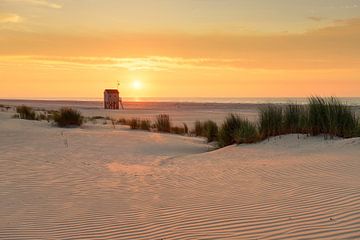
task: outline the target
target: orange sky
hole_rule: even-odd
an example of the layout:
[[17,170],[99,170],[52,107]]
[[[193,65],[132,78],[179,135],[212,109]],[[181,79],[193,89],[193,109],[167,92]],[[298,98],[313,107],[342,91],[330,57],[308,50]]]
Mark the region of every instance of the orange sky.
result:
[[[127,1],[105,0],[72,1],[20,0],[1,0],[0,8],[0,98],[101,98],[103,89],[116,87],[116,82],[120,80],[120,89],[123,95],[129,97],[294,97],[314,95],[360,96],[360,0],[305,0],[297,4],[282,0],[255,1],[216,0],[153,1],[139,0]],[[141,86],[134,87],[134,81],[140,82]]]

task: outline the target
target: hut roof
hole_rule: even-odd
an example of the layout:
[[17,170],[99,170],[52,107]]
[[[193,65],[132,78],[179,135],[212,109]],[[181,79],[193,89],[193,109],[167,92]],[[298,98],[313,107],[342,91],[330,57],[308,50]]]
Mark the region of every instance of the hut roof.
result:
[[105,89],[104,93],[105,92],[110,93],[118,93],[120,92],[116,89]]

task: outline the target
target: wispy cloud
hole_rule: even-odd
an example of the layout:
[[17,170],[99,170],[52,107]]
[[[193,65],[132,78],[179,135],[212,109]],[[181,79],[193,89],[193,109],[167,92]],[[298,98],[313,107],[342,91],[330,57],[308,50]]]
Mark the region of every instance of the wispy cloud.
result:
[[[6,57],[27,56],[16,60],[42,64],[88,68],[120,68],[129,70],[160,71],[171,71],[178,68],[235,69],[304,69],[358,69],[360,65],[360,50],[358,42],[360,31],[360,19],[335,20],[331,25],[301,34],[236,35],[202,35],[180,34],[167,35],[163,34],[134,34],[128,33],[99,36],[87,36],[79,35],[75,36],[31,33],[21,33],[13,31],[2,31],[2,38],[0,38],[0,56]],[[1,58],[7,62],[11,61]]]
[[290,59],[286,62],[283,61],[279,62],[265,62],[255,59],[233,58],[184,58],[176,57],[154,56],[139,58],[126,58],[104,57],[74,57],[52,56],[0,56],[1,62],[6,65],[23,64],[28,66],[32,64],[37,67],[50,68],[75,69],[125,69],[129,71],[149,71],[156,72],[165,71],[169,72],[181,69],[201,69],[214,70],[218,69],[227,70],[243,70],[247,69],[258,70],[292,70],[341,69],[355,68],[360,65],[360,60],[355,60],[342,64],[338,61],[326,60],[319,58],[296,58]]
[[0,13],[0,23],[17,23],[22,21],[22,19],[19,15],[11,13]]
[[47,0],[6,0],[8,1],[15,2],[19,2],[33,5],[38,6],[51,8],[55,9],[59,9],[63,6],[57,3],[51,2]]
[[319,22],[324,20],[324,18],[315,16],[312,16],[308,17],[308,19],[314,21]]

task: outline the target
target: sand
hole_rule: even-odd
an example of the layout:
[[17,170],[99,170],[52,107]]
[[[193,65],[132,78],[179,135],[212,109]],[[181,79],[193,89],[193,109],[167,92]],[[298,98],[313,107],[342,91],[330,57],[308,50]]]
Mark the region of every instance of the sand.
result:
[[281,136],[257,144],[233,146],[214,151],[203,139],[130,130],[126,127],[87,123],[84,127],[76,129],[60,129],[45,122],[11,119],[11,112],[0,112],[0,239],[360,239],[360,138],[325,140],[321,137],[310,137],[294,135]]

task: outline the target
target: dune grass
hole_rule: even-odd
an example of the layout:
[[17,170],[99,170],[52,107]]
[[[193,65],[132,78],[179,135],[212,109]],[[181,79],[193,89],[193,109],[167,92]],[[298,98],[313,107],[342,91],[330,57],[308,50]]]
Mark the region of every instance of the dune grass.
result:
[[203,134],[203,126],[202,122],[197,120],[195,123],[195,125],[194,132],[195,136],[202,136]]
[[141,121],[140,119],[140,129],[146,131],[150,131],[151,127],[151,121],[146,119],[142,119]]
[[236,144],[250,143],[254,143],[258,141],[259,140],[259,136],[257,128],[255,124],[253,123],[252,123],[246,119],[242,119],[242,122],[241,127],[236,130],[234,134],[234,140]]
[[333,97],[328,98],[314,97],[310,97],[308,105],[303,105],[289,104],[284,107],[276,106],[270,106],[260,110],[259,130],[263,139],[273,136],[277,136],[283,134],[299,133],[308,134],[314,136],[321,135],[332,138],[336,136],[338,137],[347,138],[359,136],[358,130],[359,120],[355,115],[351,108]]
[[206,137],[204,138],[206,138],[208,142],[216,141],[217,140],[218,132],[218,128],[217,123],[211,120],[208,120],[203,122],[199,121],[196,121],[195,123],[195,127],[194,132],[196,136]]
[[244,143],[252,143],[258,141],[258,132],[256,128],[256,125],[247,120],[242,118],[238,115],[234,114],[230,114],[225,120],[223,124],[221,125],[218,136],[218,143],[219,147],[223,147],[237,143],[237,144]]
[[36,120],[36,114],[34,110],[30,107],[24,105],[16,107],[16,112],[17,112],[20,119],[32,120]]
[[315,135],[324,134],[332,137],[336,136],[346,138],[353,137],[357,135],[358,120],[354,112],[351,111],[350,107],[343,104],[337,99],[332,97],[330,98],[311,97],[309,100],[309,129],[311,135]]
[[169,115],[165,114],[161,114],[156,116],[155,126],[157,130],[157,131],[161,132],[170,133],[171,131],[171,126],[170,119]]
[[64,107],[66,108],[61,108],[59,112],[55,112],[54,117],[54,122],[60,127],[71,127],[80,126],[83,124],[84,118],[79,111],[75,110],[71,108],[68,108]]
[[189,134],[189,129],[187,124],[185,123],[183,123],[184,132],[185,134]]
[[130,129],[134,129],[133,130],[141,128],[140,127],[140,119],[136,118],[131,118],[133,119],[130,119],[129,123]]
[[[347,138],[356,137],[360,137],[360,121],[350,107],[333,97],[328,98],[314,97],[309,97],[309,104],[301,105],[296,104],[278,105],[269,105],[259,109],[259,118],[258,122],[254,123],[235,114],[228,115],[220,127],[212,120],[195,122],[195,129],[191,132],[197,136],[205,137],[210,142],[217,141],[219,147],[223,147],[234,144],[253,143],[275,136],[298,133],[312,135],[312,136],[323,135],[330,138],[337,137]],[[96,116],[88,119],[94,120],[99,119],[111,119],[114,129],[116,124],[120,124],[129,125],[131,129],[139,129],[147,131],[154,131],[184,135],[190,133],[187,124],[183,123],[183,126],[172,126],[169,114],[161,114],[156,116],[154,124],[149,120],[136,118],[128,119],[122,118],[116,121],[108,117]],[[80,112],[69,108],[63,108],[58,111],[45,111],[45,114],[41,112],[39,116],[31,107],[21,106],[16,108],[18,117],[31,120],[53,120],[59,127],[76,126],[82,126],[84,119]]]
[[216,123],[217,122],[211,121],[213,120],[208,120],[203,123],[203,136],[207,138],[208,142],[216,141],[217,140],[218,132],[218,127]]
[[259,123],[259,130],[261,138],[264,139],[274,136],[281,135],[283,132],[283,111],[282,107],[274,105],[270,105],[266,107],[261,109],[260,108]]

